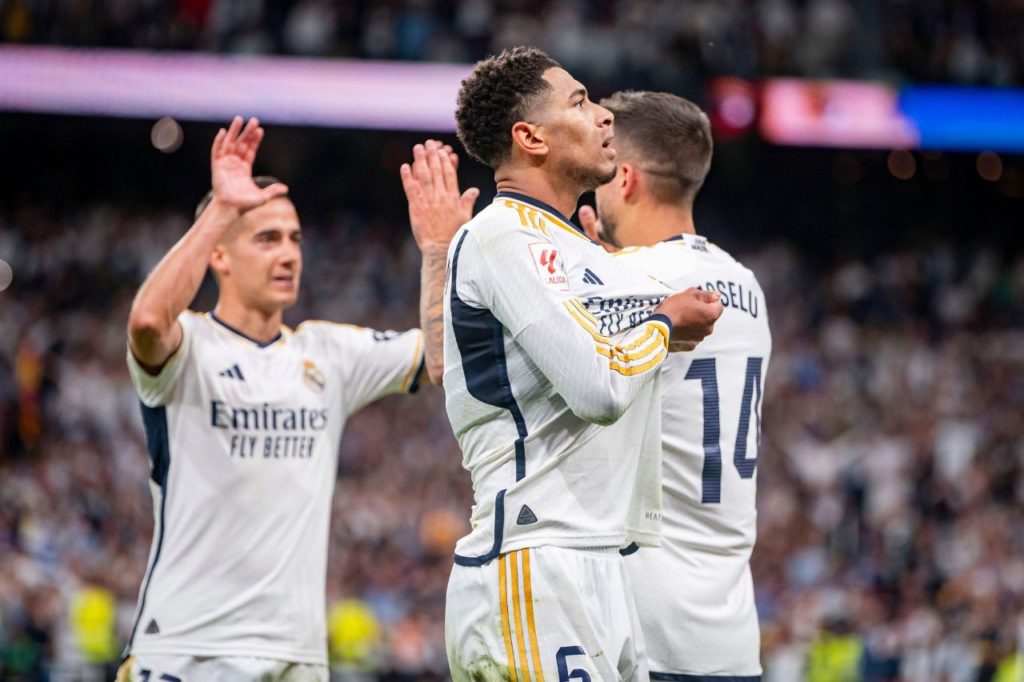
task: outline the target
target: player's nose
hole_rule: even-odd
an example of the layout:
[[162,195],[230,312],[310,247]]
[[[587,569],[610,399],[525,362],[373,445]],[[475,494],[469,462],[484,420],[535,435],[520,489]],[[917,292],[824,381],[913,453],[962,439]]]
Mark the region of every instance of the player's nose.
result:
[[612,126],[614,121],[614,113],[598,104],[595,104],[597,115],[597,124],[601,127]]

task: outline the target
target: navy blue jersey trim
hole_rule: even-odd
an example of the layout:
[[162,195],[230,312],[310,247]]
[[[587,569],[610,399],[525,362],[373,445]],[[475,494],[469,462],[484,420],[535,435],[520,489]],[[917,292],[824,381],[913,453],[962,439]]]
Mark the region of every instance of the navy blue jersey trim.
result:
[[681,233],[681,234],[676,235],[663,240],[662,241],[663,243],[684,240],[685,234]]
[[421,357],[417,370],[408,389],[408,393],[413,394],[419,390],[421,377],[424,373],[425,369],[426,358],[424,352]]
[[513,418],[518,436],[514,443],[515,451],[516,481],[522,480],[526,475],[525,439],[528,435],[525,419],[514,396],[508,375],[504,343],[504,327],[489,310],[471,307],[459,298],[457,290],[457,276],[459,256],[468,232],[463,232],[454,252],[451,266],[450,301],[452,325],[460,355],[467,388],[470,394],[478,400],[492,406],[507,409]]
[[151,580],[160,557],[166,529],[165,514],[167,497],[169,469],[171,456],[166,411],[166,407],[148,407],[140,402],[148,449],[151,461],[151,478],[161,488],[161,500],[159,514],[159,529],[152,561],[146,572],[140,596],[138,610],[124,653],[125,657],[130,653],[136,632],[142,617]]
[[494,523],[494,542],[490,551],[486,554],[475,557],[468,557],[457,554],[454,555],[454,561],[456,565],[470,567],[478,567],[483,565],[494,559],[500,554],[501,546],[503,541],[504,519],[504,497],[507,490],[504,489],[498,492],[495,500]]
[[582,234],[584,234],[582,229],[565,216],[559,211],[550,205],[529,196],[515,192],[501,191],[497,193],[495,198],[507,198],[522,202],[551,213],[559,219],[572,227]]
[[655,313],[648,317],[644,322],[650,322],[659,321],[667,325],[670,335],[673,327],[671,319],[667,317],[667,315],[659,313]]
[[275,337],[268,341],[262,342],[255,339],[220,319],[212,310],[209,314],[210,318],[228,330],[254,344],[262,349],[274,344],[283,337],[280,331]]
[[726,676],[704,675],[678,674],[650,671],[650,680],[654,681],[681,682],[761,682],[762,675],[746,676]]
[[639,550],[639,546],[636,542],[632,542],[626,547],[619,550],[620,555],[624,556],[628,556],[635,553]]

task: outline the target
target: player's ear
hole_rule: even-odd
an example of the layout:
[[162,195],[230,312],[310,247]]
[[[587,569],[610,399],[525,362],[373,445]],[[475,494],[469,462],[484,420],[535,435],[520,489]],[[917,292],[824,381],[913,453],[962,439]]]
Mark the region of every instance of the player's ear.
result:
[[209,267],[218,279],[228,273],[230,269],[229,264],[230,266],[226,245],[222,242],[215,245],[209,259]]
[[523,121],[519,121],[512,126],[512,136],[513,144],[524,153],[532,157],[539,157],[548,154],[548,145],[539,125],[527,123]]
[[639,170],[634,164],[627,162],[620,164],[616,178],[612,181],[616,186],[621,194],[623,200],[627,202],[638,198],[640,187],[643,181]]

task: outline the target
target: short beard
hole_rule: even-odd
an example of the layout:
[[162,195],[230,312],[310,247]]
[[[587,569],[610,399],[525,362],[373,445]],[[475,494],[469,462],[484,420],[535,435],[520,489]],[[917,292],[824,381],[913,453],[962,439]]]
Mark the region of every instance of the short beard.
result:
[[616,238],[617,225],[617,221],[609,215],[598,212],[598,217],[601,224],[601,230],[597,233],[600,239],[619,249],[623,248]]
[[617,171],[617,166],[613,166],[609,173],[599,174],[598,170],[592,167],[571,166],[566,169],[565,175],[574,181],[577,185],[581,187],[581,193],[595,190],[599,186],[609,183],[616,177]]

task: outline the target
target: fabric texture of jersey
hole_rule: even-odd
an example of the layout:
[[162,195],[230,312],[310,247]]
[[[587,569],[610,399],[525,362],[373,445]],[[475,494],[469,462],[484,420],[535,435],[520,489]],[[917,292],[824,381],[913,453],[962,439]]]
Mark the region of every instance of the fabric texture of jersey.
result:
[[453,682],[471,682],[477,680],[510,680],[516,682],[540,682],[544,680],[585,680],[584,671],[593,682],[600,680],[647,681],[643,640],[629,588],[625,566],[616,549],[594,550],[541,547],[510,552],[482,567],[454,566],[446,600],[446,639]]
[[615,547],[658,544],[661,509],[660,472],[659,369],[667,354],[670,320],[651,313],[671,289],[613,259],[551,208],[521,195],[501,194],[456,234],[451,246],[444,313],[445,392],[447,412],[472,477],[475,499],[470,533],[456,545],[456,564],[481,565],[505,552],[544,545],[567,547]]
[[191,682],[196,681],[243,682],[329,682],[330,675],[327,665],[294,663],[265,658],[247,657],[196,657],[184,655],[147,655],[142,657],[133,656],[124,662],[115,682]]
[[623,249],[616,258],[679,289],[695,287],[720,293],[724,311],[711,334],[691,353],[673,354],[662,367],[662,408],[664,508],[662,548],[641,551],[627,559],[651,663],[652,680],[661,673],[733,676],[754,676],[760,673],[758,624],[748,563],[756,536],[756,467],[761,425],[761,404],[771,345],[764,295],[753,273],[718,247],[698,235],[685,235],[648,247]]
[[128,651],[135,654],[182,654],[196,656],[248,656],[314,664],[326,664],[325,581],[328,528],[339,444],[346,419],[365,404],[385,394],[414,390],[422,360],[422,337],[418,329],[402,334],[310,321],[264,345],[257,343],[209,314],[184,313],[178,318],[183,334],[181,345],[157,375],[149,375],[128,351],[128,366],[141,403],[152,467],[151,487],[156,521],[152,548]]

